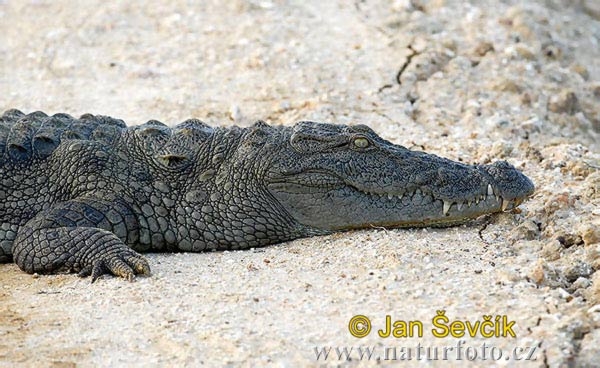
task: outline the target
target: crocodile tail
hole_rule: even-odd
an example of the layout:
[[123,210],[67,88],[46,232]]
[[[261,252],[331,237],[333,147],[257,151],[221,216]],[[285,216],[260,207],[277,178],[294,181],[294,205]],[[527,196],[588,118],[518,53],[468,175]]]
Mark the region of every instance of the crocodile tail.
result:
[[50,116],[40,111],[25,114],[18,110],[13,109],[5,112],[0,118],[0,164],[7,162],[17,162],[30,161],[36,158],[42,159],[52,154],[62,141],[75,139],[99,141],[111,145],[115,140],[126,128],[126,124],[121,120],[99,115],[85,114],[78,119],[66,114],[61,113]]

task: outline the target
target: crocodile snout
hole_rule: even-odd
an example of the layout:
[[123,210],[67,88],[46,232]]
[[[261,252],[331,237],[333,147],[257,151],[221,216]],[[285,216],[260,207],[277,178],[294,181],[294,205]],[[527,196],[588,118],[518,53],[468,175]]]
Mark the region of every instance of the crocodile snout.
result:
[[478,166],[482,171],[490,177],[491,185],[496,196],[500,196],[503,200],[502,209],[505,210],[514,200],[514,204],[510,207],[515,207],[528,197],[534,193],[535,187],[532,181],[520,171],[506,161],[497,161],[492,164]]

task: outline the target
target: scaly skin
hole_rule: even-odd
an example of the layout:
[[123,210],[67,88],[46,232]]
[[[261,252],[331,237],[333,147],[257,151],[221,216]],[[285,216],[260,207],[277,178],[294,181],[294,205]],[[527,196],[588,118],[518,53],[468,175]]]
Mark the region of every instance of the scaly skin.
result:
[[298,238],[372,226],[401,227],[454,225],[485,214],[513,208],[534,192],[530,180],[505,161],[483,166],[462,164],[421,152],[412,151],[384,140],[364,125],[349,126],[302,122],[293,127],[273,126],[260,122],[249,128],[212,128],[197,120],[189,120],[171,129],[156,120],[130,129],[120,120],[102,116],[85,115],[78,119],[62,113],[49,117],[40,111],[26,115],[17,110],[8,110],[0,120],[0,261],[14,260],[22,270],[31,273],[77,272],[94,280],[106,272],[132,280],[138,274],[150,274],[150,268],[140,251],[194,251],[237,249],[265,246]]

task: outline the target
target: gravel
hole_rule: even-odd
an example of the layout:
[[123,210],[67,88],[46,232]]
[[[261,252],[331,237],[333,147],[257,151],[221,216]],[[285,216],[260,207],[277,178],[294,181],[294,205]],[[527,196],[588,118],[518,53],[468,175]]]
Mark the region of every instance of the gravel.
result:
[[[479,345],[485,341],[507,351],[517,346],[537,346],[537,360],[524,363],[530,366],[595,366],[600,354],[600,289],[598,229],[600,225],[600,88],[600,23],[594,1],[541,1],[366,1],[207,1],[191,6],[184,1],[130,2],[2,1],[0,1],[0,109],[113,115],[135,125],[155,118],[173,125],[193,116],[215,125],[249,125],[259,118],[278,125],[308,119],[350,124],[366,123],[388,140],[460,161],[485,163],[504,158],[521,169],[536,182],[536,195],[514,212],[485,217],[466,226],[448,229],[358,231],[300,240],[253,251],[148,255],[154,275],[131,283],[106,276],[94,284],[71,275],[31,277],[12,265],[0,265],[0,365],[172,365],[187,364],[260,366],[264,365],[299,366],[316,364],[315,346],[384,346],[452,345],[457,339],[436,339],[428,332],[439,309],[451,319],[479,321],[483,315],[506,315],[516,322],[516,338],[465,338],[466,344]],[[394,319],[423,321],[426,327],[424,338],[382,339],[374,332],[360,340],[348,333],[348,320],[359,313],[371,317],[375,332],[389,313]]]

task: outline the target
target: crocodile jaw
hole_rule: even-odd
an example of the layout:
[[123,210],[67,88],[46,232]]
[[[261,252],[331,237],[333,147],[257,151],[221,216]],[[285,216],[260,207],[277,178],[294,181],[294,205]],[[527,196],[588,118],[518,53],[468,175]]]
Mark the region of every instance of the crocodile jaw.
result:
[[510,210],[518,206],[534,192],[533,183],[523,174],[505,162],[499,162],[492,165],[480,166],[472,166],[465,173],[472,173],[472,178],[461,177],[456,186],[472,183],[468,190],[448,190],[431,184],[419,186],[410,185],[388,186],[384,188],[370,187],[359,187],[356,183],[349,184],[341,177],[320,172],[313,173],[309,172],[293,175],[270,184],[269,189],[274,196],[299,223],[316,229],[332,231],[374,227],[394,228],[399,227],[440,227],[460,224],[487,214]]

